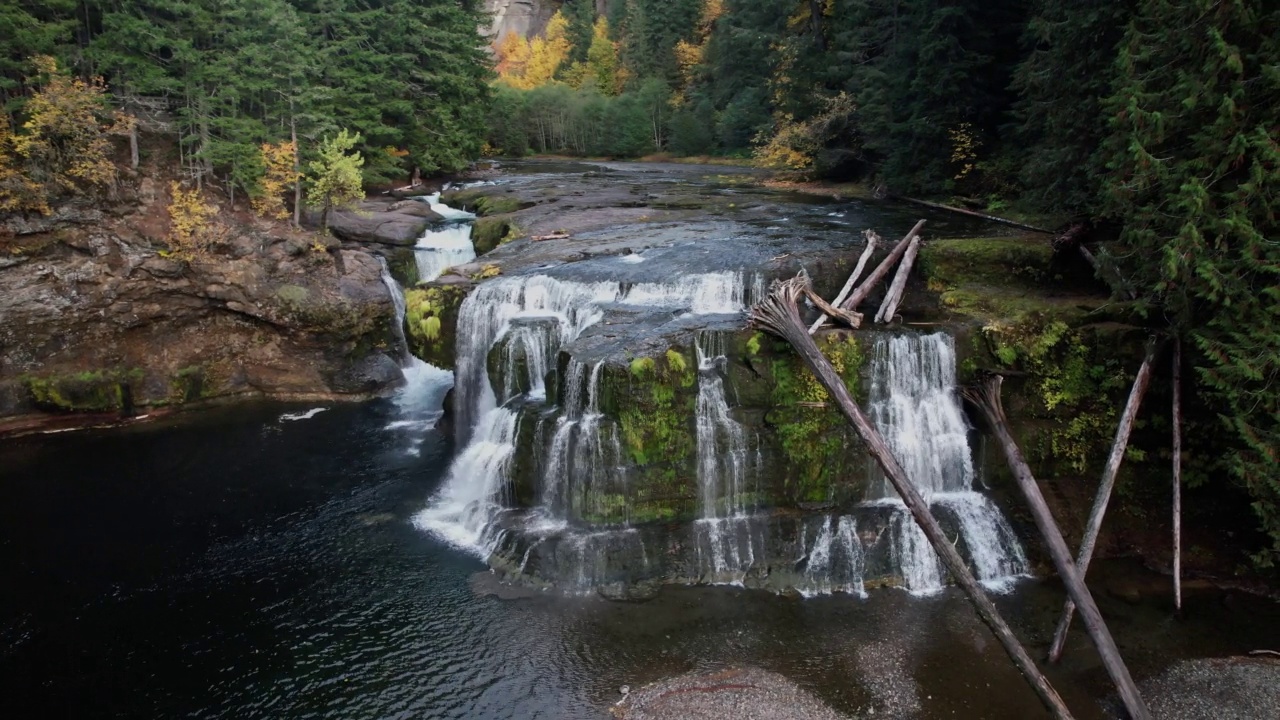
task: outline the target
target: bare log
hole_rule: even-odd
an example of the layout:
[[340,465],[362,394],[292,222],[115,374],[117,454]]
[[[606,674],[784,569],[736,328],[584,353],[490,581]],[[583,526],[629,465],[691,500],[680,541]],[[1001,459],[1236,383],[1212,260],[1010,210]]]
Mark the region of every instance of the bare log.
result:
[[926,221],[921,219],[916,224],[881,263],[876,268],[866,280],[854,290],[841,306],[849,310],[856,311],[858,305],[862,303],[878,283],[887,275],[889,271],[905,253],[910,244],[910,240],[917,235]]
[[1179,613],[1182,608],[1181,575],[1181,451],[1182,447],[1181,426],[1182,417],[1181,406],[1181,369],[1182,359],[1180,339],[1175,339],[1174,343],[1172,367],[1172,435],[1173,531],[1173,577],[1175,601],[1175,608]]
[[[1148,386],[1157,346],[1153,338],[1148,344],[1145,357],[1138,371],[1121,418],[1086,527],[1076,562],[1082,576],[1087,572],[1115,482],[1140,404]],[[1066,637],[1075,609],[1074,603],[1069,598],[1065,604],[1049,653],[1049,661],[1055,663],[1060,660],[1065,644]]]
[[800,317],[797,302],[807,283],[807,278],[800,276],[786,281],[774,283],[768,296],[751,310],[751,325],[781,337],[792,345],[866,444],[951,574],[971,601],[982,620],[987,624],[1043,703],[1058,718],[1071,718],[1070,711],[1012,632],[974,577],[956,549],[945,536],[925,501],[916,489],[884,440],[852,398],[847,387],[808,333]]
[[[854,269],[844,285],[830,305],[840,307],[847,297],[860,277],[880,238],[874,231],[869,229],[864,231],[865,247]],[[830,314],[825,312],[809,327],[809,335],[813,334],[824,325]]]
[[823,312],[823,318],[836,318],[842,321],[850,327],[856,329],[860,327],[863,318],[862,314],[834,306],[828,303],[809,287],[805,285],[804,292],[805,296],[817,307]]
[[894,315],[905,291],[905,286],[917,255],[921,241],[920,235],[916,235],[912,239],[900,264],[883,303],[875,318],[876,322],[883,324],[890,322]]
[[994,375],[979,387],[964,389],[963,395],[982,411],[1002,447],[1015,479],[1030,509],[1055,565],[1066,586],[1069,596],[1079,604],[1086,629],[1094,643],[1130,717],[1134,720],[1149,720],[1150,714],[1083,579],[1083,571],[1072,560],[1069,548],[1047,505],[1039,487],[1010,432],[1000,397],[1002,377]]
[[1053,234],[1052,231],[1009,219],[977,212],[970,210],[912,198],[898,196],[897,199],[928,207],[966,215],[1004,224],[1044,234]]

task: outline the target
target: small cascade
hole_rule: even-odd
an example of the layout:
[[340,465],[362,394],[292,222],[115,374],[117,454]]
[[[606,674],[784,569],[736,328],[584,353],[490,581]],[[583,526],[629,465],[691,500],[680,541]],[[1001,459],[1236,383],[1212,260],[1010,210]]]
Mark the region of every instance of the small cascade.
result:
[[433,211],[447,221],[446,225],[428,228],[416,242],[414,251],[419,283],[437,279],[447,268],[468,263],[476,258],[476,254],[470,235],[475,214],[452,208],[440,202],[440,192],[418,199],[430,206]]
[[[988,498],[972,490],[975,475],[968,439],[969,430],[956,395],[954,341],[948,334],[883,336],[876,338],[871,364],[870,415],[912,482],[936,512],[952,514],[979,580],[994,590],[1010,586],[1013,577],[1027,573],[1027,560],[1018,540],[1002,514]],[[931,594],[941,590],[946,576],[940,561],[921,530],[887,481],[882,478],[870,491],[868,501],[895,507],[889,540],[906,588],[914,594]]]
[[[608,305],[656,307],[691,314],[741,313],[746,309],[747,285],[739,271],[679,276],[666,283],[573,282],[540,275],[500,277],[483,283],[463,301],[458,318],[456,413],[458,440],[464,448],[440,491],[419,516],[420,526],[487,557],[499,539],[492,528],[503,502],[497,497],[507,487],[513,440],[500,431],[522,404],[546,402],[546,378],[561,350],[587,328],[601,321]],[[622,452],[616,426],[600,413],[598,394],[602,364],[589,368],[571,359],[565,378],[561,379],[564,401],[544,453],[540,506],[532,516],[534,528],[550,532],[567,526],[570,518],[588,519],[594,524],[624,522],[625,501],[619,506]],[[471,453],[478,444],[506,459],[478,466]],[[490,376],[488,355],[501,343],[500,367]]]
[[798,590],[807,597],[842,592],[862,596],[866,595],[863,582],[865,562],[863,549],[857,531],[856,520],[850,516],[842,516],[834,521],[829,515],[821,523],[812,546],[808,550],[803,584]]
[[[626,521],[625,517],[615,517],[617,509],[609,507],[603,491],[623,479],[621,468],[622,452],[616,429],[612,423],[605,419],[599,408],[599,385],[603,362],[594,363],[588,376],[584,363],[571,359],[565,379],[565,400],[546,453],[547,461],[543,476],[540,512],[553,524],[564,525],[573,517],[590,517],[602,522]],[[584,380],[586,393],[584,402]]]
[[699,393],[696,404],[697,473],[700,493],[699,548],[706,545],[704,574],[714,578],[740,578],[754,562],[754,553],[751,545],[749,523],[740,522],[748,513],[747,478],[749,467],[749,453],[745,429],[730,414],[720,369],[726,363],[723,333],[703,331],[696,336],[695,345],[699,367]]
[[[443,400],[453,384],[453,374],[423,361],[412,355],[409,349],[404,329],[406,305],[403,289],[390,273],[386,260],[380,256],[376,256],[381,267],[381,279],[387,288],[395,309],[394,333],[397,340],[397,356],[406,383],[396,394],[395,401],[400,411],[400,418],[391,422],[387,429],[426,430],[434,427],[443,414]],[[417,454],[416,445],[410,447],[410,452]]]

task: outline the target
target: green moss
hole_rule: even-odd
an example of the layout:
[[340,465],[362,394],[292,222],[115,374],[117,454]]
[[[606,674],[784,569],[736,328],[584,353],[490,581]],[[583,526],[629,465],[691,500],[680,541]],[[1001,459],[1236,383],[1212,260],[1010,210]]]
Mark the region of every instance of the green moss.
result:
[[636,358],[629,364],[631,374],[637,377],[641,377],[647,373],[652,372],[656,369],[656,364],[653,358],[645,357]]
[[652,358],[638,358],[630,364],[631,388],[627,395],[629,402],[620,410],[619,420],[623,446],[634,463],[639,466],[662,464],[672,473],[661,480],[676,482],[678,475],[692,467],[690,460],[696,449],[696,437],[692,428],[697,394],[689,390],[696,385],[697,375],[689,362],[679,351],[669,350],[660,363]]
[[[834,499],[835,485],[859,474],[855,466],[859,461],[847,451],[851,444],[851,437],[842,415],[830,400],[827,392],[798,357],[787,353],[773,360],[770,368],[774,383],[768,422],[774,427],[787,463],[787,491],[793,501],[822,502]],[[818,345],[856,398],[860,393],[860,373],[864,360],[861,349],[852,336],[842,339],[831,333]]]
[[531,206],[531,203],[526,203],[511,195],[479,197],[475,204],[476,212],[482,216],[488,216],[512,213]]
[[297,285],[286,284],[277,289],[276,294],[278,298],[287,303],[297,305],[301,305],[307,302],[310,296],[310,291],[305,287]]
[[761,333],[755,332],[749,339],[746,344],[746,348],[748,355],[755,356],[759,354],[761,349]]
[[452,285],[433,285],[408,290],[405,296],[406,306],[405,331],[412,351],[417,356],[442,367],[451,367],[453,362],[454,334],[452,330],[456,325],[458,310],[467,293],[463,287]]
[[924,274],[932,283],[952,286],[979,284],[1004,287],[1015,285],[1037,288],[1051,278],[1053,253],[1052,244],[1038,237],[944,239],[931,241],[922,247],[919,257]]
[[486,254],[501,244],[511,229],[510,220],[504,217],[487,217],[476,220],[472,227],[471,238],[478,256]]
[[137,368],[124,370],[97,370],[65,375],[25,376],[21,378],[31,400],[36,406],[46,410],[70,412],[111,412],[123,409],[125,387],[142,380],[142,370]]

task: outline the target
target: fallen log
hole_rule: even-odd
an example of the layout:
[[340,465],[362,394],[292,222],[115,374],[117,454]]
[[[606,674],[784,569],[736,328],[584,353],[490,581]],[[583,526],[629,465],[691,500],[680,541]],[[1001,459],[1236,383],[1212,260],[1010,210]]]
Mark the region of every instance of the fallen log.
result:
[[[864,231],[865,247],[854,269],[844,285],[830,305],[840,307],[847,297],[860,277],[880,238],[874,231],[869,229]],[[809,327],[810,336],[823,326],[829,317],[829,313],[824,313]]]
[[1014,635],[933,516],[926,502],[909,479],[883,438],[851,397],[848,389],[828,360],[820,351],[800,318],[797,302],[805,290],[807,279],[803,275],[773,284],[768,296],[751,310],[750,325],[781,337],[791,344],[866,444],[944,564],[968,597],[983,621],[990,628],[1044,705],[1056,718],[1071,718],[1070,711]]
[[863,316],[859,313],[846,310],[829,304],[819,295],[806,286],[804,290],[805,296],[817,307],[823,312],[823,318],[836,318],[841,320],[851,328],[856,329],[860,327]]
[[1070,597],[1079,605],[1085,627],[1094,643],[1129,715],[1134,720],[1149,720],[1150,714],[1083,579],[1083,568],[1078,568],[1072,560],[1068,546],[1033,476],[1009,430],[1000,395],[1003,378],[997,375],[975,388],[965,388],[963,395],[981,410],[1002,448],[1015,479],[1027,503]]
[[922,218],[894,248],[890,253],[875,269],[866,280],[853,291],[841,306],[852,311],[856,311],[858,305],[862,303],[878,283],[882,280],[905,253],[910,244],[911,239],[917,235],[926,221]]
[[[1076,563],[1082,576],[1087,572],[1110,498],[1140,404],[1148,386],[1157,346],[1154,339],[1148,343],[1145,356],[1136,376],[1118,426],[1114,440],[1085,530]],[[1060,660],[1065,644],[1066,636],[1076,607],[1070,598],[1066,602],[1049,653],[1049,661],[1055,663]]]
[[1173,506],[1172,510],[1173,554],[1173,579],[1176,611],[1180,612],[1182,608],[1181,575],[1181,425],[1182,418],[1181,405],[1181,369],[1182,359],[1180,338],[1174,340],[1172,367],[1172,461]]
[[566,239],[570,237],[569,233],[562,231],[555,231],[548,234],[532,236],[531,241],[536,242],[540,242],[544,241]]
[[891,321],[895,313],[905,291],[905,287],[921,243],[921,236],[917,235],[912,238],[900,264],[883,303],[875,318],[878,323],[885,324]]
[[1009,219],[965,209],[922,200],[913,198],[898,196],[896,199],[928,207],[966,215],[1004,224],[1044,234],[1053,234],[1052,231]]
[[1126,294],[1130,300],[1137,300],[1137,292],[1124,279],[1116,269],[1110,268],[1111,272],[1103,266],[1101,262],[1082,242],[1078,247],[1081,254],[1094,269],[1097,276],[1111,287],[1113,292]]

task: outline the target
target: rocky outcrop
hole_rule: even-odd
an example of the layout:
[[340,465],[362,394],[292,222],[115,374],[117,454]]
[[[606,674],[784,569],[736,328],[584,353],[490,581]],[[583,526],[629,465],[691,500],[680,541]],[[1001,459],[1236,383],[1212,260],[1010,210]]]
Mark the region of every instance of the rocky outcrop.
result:
[[549,0],[486,0],[485,5],[486,13],[492,16],[493,20],[489,27],[483,32],[495,41],[512,32],[527,38],[541,33],[552,16],[559,7],[560,3]]
[[[411,199],[377,198],[364,201],[353,207],[331,211],[329,219],[329,230],[341,239],[356,243],[371,243],[394,246],[412,246],[429,225],[442,219],[427,203]],[[312,212],[307,219],[313,224],[318,224],[318,215]]]
[[401,381],[400,370],[389,354],[394,310],[375,257],[359,249],[342,249],[313,235],[227,223],[223,237],[206,252],[191,257],[172,253],[145,233],[155,216],[139,213],[97,222],[44,221],[36,228],[27,220],[7,221],[0,242],[0,388],[0,417],[65,412],[117,414],[229,396],[300,398],[371,395]]

